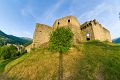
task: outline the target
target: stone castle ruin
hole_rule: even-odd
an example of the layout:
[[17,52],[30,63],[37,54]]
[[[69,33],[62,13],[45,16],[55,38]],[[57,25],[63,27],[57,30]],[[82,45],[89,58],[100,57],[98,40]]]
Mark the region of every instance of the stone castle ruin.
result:
[[80,24],[76,17],[72,16],[67,16],[56,20],[53,25],[52,27],[47,25],[37,23],[36,25],[36,29],[35,30],[33,39],[32,48],[36,48],[43,44],[48,42],[49,41],[50,33],[54,30],[61,27],[66,27],[70,26],[69,27],[72,31],[74,35],[73,39],[73,43],[75,44],[79,44],[79,43],[88,41],[92,40],[107,41],[112,42],[110,32],[105,28],[98,22],[95,20],[90,21],[83,23],[85,24]]

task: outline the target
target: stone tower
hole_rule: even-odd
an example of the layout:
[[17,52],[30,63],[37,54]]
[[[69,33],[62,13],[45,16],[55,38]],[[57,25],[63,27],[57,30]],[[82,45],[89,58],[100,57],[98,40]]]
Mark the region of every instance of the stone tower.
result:
[[100,24],[95,20],[93,20],[91,21],[85,22],[85,23],[81,25],[80,30],[81,28],[82,40],[83,41],[96,40],[103,41],[107,41],[112,42],[110,34],[111,33]]
[[74,35],[73,39],[73,43],[76,44],[80,43],[81,41],[81,37],[82,39],[80,32],[81,32],[80,28],[80,24],[76,17],[72,16],[68,16],[58,19],[54,22],[53,27],[54,30],[61,27],[69,27],[72,31]]
[[50,32],[52,31],[52,27],[42,24],[37,23],[36,26],[36,27],[33,38],[33,43],[32,44],[34,48],[36,48],[40,46],[40,45],[49,41]]

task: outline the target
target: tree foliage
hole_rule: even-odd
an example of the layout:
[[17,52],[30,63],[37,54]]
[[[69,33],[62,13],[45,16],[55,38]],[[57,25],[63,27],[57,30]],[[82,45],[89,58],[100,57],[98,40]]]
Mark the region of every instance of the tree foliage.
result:
[[0,52],[0,57],[6,59],[8,59],[14,57],[17,53],[18,51],[16,47],[12,45],[10,46],[2,46]]
[[60,28],[59,28],[52,32],[50,36],[49,46],[50,50],[55,51],[62,53],[64,53],[68,51],[72,44],[72,42],[73,34],[70,28],[66,28],[62,27]]
[[16,46],[12,45],[9,46],[5,45],[1,47],[0,48],[0,57],[1,59],[5,59],[14,58],[23,54],[27,52],[23,49],[22,49],[21,53],[19,50],[18,52],[18,48]]
[[50,50],[59,52],[59,65],[58,74],[59,72],[58,80],[63,80],[63,53],[67,52],[71,46],[72,44],[73,33],[72,32],[70,28],[66,28],[63,27],[59,28],[52,32],[50,36],[49,46]]

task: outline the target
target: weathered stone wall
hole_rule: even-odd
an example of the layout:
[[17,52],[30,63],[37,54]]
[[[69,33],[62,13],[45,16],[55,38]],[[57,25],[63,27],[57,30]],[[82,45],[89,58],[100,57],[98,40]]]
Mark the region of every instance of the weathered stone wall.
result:
[[93,27],[92,28],[93,23],[91,22],[87,22],[85,23],[80,27],[82,36],[82,42],[88,41],[87,40],[88,37],[90,40],[95,40],[94,36]]
[[63,27],[69,27],[72,31],[74,35],[73,40],[73,44],[79,44],[77,43],[88,41],[88,39],[90,40],[94,40],[107,41],[111,42],[112,41],[111,39],[110,32],[106,29],[100,24],[95,20],[90,21],[83,23],[85,24],[80,25],[79,21],[75,18],[77,17],[71,16],[67,16],[56,20],[53,25],[53,27],[48,26],[43,24],[36,24],[36,28],[34,34],[32,46],[32,48],[36,48],[41,46],[40,45],[49,41],[50,32],[58,28]]
[[108,41],[111,42],[112,41],[110,36],[110,32],[101,25],[101,24],[98,23],[93,26],[95,37],[96,40],[104,41]]
[[72,16],[67,16],[56,20],[53,25],[54,30],[55,29],[59,27],[59,28],[65,26],[63,27],[68,26],[70,25],[75,26],[74,28],[79,27],[80,27],[80,24],[76,17]]
[[106,41],[112,42],[111,36],[109,31],[103,27],[104,34],[105,40]]
[[105,41],[105,38],[103,28],[99,23],[95,23],[97,24],[93,24],[93,29],[95,40]]
[[81,41],[81,36],[80,32],[81,32],[80,28],[80,24],[76,17],[72,16],[68,16],[63,18],[57,19],[53,25],[54,30],[61,27],[69,27],[72,31],[74,35],[73,39],[73,43],[76,44],[80,43]]
[[34,33],[33,42],[33,47],[35,48],[40,46],[40,45],[49,41],[50,32],[52,31],[52,27],[42,24],[36,24],[36,28]]
[[[90,40],[94,40],[107,41],[111,42],[112,40],[111,39],[110,32],[106,29],[100,24],[95,20],[91,21],[89,21],[85,23],[81,26],[81,31],[82,37],[83,35],[82,41],[86,41],[87,39],[85,38],[90,38]],[[87,34],[91,35],[88,37]]]

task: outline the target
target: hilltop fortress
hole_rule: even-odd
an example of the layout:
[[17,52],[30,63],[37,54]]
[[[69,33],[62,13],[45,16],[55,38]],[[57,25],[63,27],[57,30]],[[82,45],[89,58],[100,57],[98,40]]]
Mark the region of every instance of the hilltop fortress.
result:
[[40,45],[48,42],[49,40],[50,33],[54,30],[61,27],[69,27],[72,31],[74,35],[73,40],[73,44],[79,44],[79,43],[88,41],[92,40],[107,41],[112,42],[110,32],[99,23],[98,21],[94,20],[83,23],[85,24],[80,24],[76,17],[72,16],[67,16],[56,20],[53,25],[52,27],[47,25],[37,23],[36,26],[36,27],[33,38],[32,48],[36,48],[40,46]]

